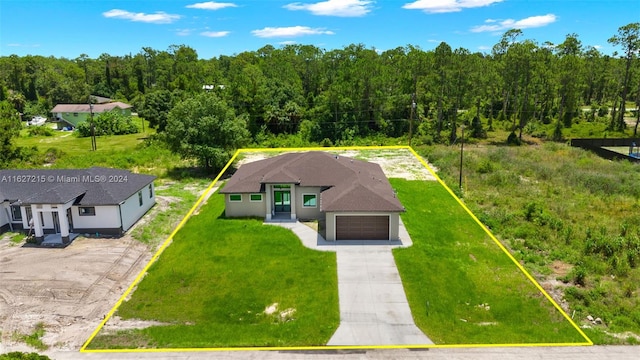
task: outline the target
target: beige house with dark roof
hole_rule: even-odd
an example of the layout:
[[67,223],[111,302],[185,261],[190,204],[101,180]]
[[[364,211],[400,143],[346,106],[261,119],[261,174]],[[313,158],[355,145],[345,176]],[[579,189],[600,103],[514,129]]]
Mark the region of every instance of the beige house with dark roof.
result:
[[220,192],[225,194],[225,216],[230,217],[264,217],[267,221],[279,219],[311,219],[326,220],[326,240],[399,240],[399,213],[405,211],[379,165],[346,157],[342,157],[319,151],[300,153],[290,153],[246,164],[240,167]]

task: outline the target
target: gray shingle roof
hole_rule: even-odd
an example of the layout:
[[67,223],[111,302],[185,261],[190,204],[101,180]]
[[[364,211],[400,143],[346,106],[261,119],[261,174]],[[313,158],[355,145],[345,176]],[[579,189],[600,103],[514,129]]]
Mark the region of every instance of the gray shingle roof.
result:
[[50,111],[53,113],[88,113],[92,111],[94,113],[100,113],[112,110],[116,108],[123,109],[121,110],[132,108],[132,105],[120,102],[112,102],[108,103],[98,104],[93,104],[93,108],[91,111],[89,104],[58,104]]
[[86,169],[44,169],[22,170],[0,170],[0,201],[21,202],[25,204],[61,204],[75,199],[76,205],[114,205],[122,202],[152,182],[155,176],[132,173],[126,170],[96,167]]
[[223,188],[222,193],[253,193],[264,192],[264,184],[296,184],[301,186],[322,187],[328,188],[320,194],[320,210],[327,212],[372,212],[377,211],[392,212],[405,211],[379,165],[351,158],[338,156],[319,151],[301,153],[290,153],[246,164],[240,167]]

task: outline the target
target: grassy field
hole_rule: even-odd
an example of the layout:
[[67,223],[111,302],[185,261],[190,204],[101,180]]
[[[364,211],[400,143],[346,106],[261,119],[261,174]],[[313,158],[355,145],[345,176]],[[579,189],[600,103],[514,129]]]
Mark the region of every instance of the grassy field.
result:
[[[640,196],[640,167],[624,161],[608,161],[582,149],[572,148],[564,144],[548,142],[540,145],[515,147],[476,145],[465,146],[463,184],[464,201],[538,281],[548,283],[558,295],[558,300],[566,300],[570,312],[592,340],[600,344],[638,343],[640,339],[640,266],[640,218],[636,215]],[[440,169],[439,175],[449,184],[458,184],[460,147],[436,146],[417,149]],[[602,319],[603,324],[594,324],[586,319],[588,315]]]
[[[197,216],[193,217],[175,237],[172,244],[152,267],[131,298],[118,309],[117,315],[125,319],[157,320],[168,325],[98,336],[90,343],[90,348],[131,347],[190,348],[207,347],[324,345],[337,328],[339,319],[336,260],[335,254],[318,252],[304,248],[297,237],[290,231],[279,227],[262,225],[262,220],[250,219],[223,219],[224,201],[222,195],[214,194]],[[267,314],[264,310],[277,303],[275,313]]]
[[15,164],[15,167],[38,167],[47,166],[51,168],[86,168],[94,166],[99,166],[129,169],[135,172],[151,174],[162,177],[170,177],[177,178],[188,177],[193,174],[194,161],[184,160],[169,150],[160,141],[149,139],[156,131],[147,127],[145,132],[136,134],[111,136],[96,136],[97,151],[91,151],[91,139],[78,137],[75,132],[61,131],[54,131],[52,136],[30,136],[27,129],[23,129],[19,137],[15,139],[15,145],[24,148],[37,148],[38,158],[31,162],[25,161]]
[[527,343],[565,343],[586,342],[579,333],[525,276],[498,246],[439,183],[431,181],[411,181],[392,179],[392,184],[407,211],[401,215],[414,243],[413,247],[393,250],[416,324],[437,344],[504,344]]

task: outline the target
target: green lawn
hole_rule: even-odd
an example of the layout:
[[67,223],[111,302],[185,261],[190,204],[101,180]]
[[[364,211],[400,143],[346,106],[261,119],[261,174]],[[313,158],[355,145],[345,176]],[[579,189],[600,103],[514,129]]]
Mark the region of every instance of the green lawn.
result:
[[416,325],[421,329],[437,344],[505,344],[528,343],[568,343],[585,342],[584,338],[538,290],[446,190],[438,182],[412,181],[390,179],[407,211],[401,215],[414,243],[413,247],[394,250],[394,254]]
[[[139,347],[178,348],[264,346],[309,346],[325,344],[338,327],[339,318],[336,258],[334,253],[314,251],[303,247],[298,238],[290,231],[276,226],[264,225],[261,219],[222,219],[224,204],[223,195],[214,194],[198,215],[192,217],[176,235],[172,243],[152,267],[131,298],[118,309],[117,315],[127,319],[157,320],[170,325],[152,327],[142,330],[126,331],[113,335],[99,335],[90,343],[90,348]],[[270,315],[264,314],[265,308],[278,303],[277,311]],[[281,315],[289,309],[295,309],[289,316]]]
[[91,137],[79,138],[75,132],[63,131],[54,131],[53,136],[28,136],[28,129],[23,129],[20,136],[15,141],[16,146],[27,148],[37,147],[40,159],[36,159],[32,162],[21,162],[14,165],[18,167],[34,167],[41,168],[44,163],[52,168],[86,168],[94,166],[99,166],[129,169],[137,172],[151,174],[163,177],[185,168],[193,167],[193,161],[183,160],[158,141],[152,142],[145,142],[145,140],[156,131],[145,126],[146,132],[126,135],[102,136],[96,137],[97,151],[91,151]]

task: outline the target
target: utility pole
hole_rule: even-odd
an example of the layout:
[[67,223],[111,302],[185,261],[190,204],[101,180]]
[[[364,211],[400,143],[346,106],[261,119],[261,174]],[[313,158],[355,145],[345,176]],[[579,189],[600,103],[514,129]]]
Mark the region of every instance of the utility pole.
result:
[[461,143],[460,161],[459,176],[459,186],[460,190],[462,190],[462,186],[463,168],[463,160],[464,140],[464,133],[465,125],[461,125],[462,134]]
[[409,140],[409,146],[411,146],[412,137],[413,129],[413,120],[416,107],[415,93],[413,93],[412,96],[412,101],[410,113],[410,117]]
[[93,117],[93,106],[91,97],[90,95],[89,102],[90,113],[91,129],[91,135],[92,151],[96,151],[97,149],[97,145],[95,135],[95,131]]

